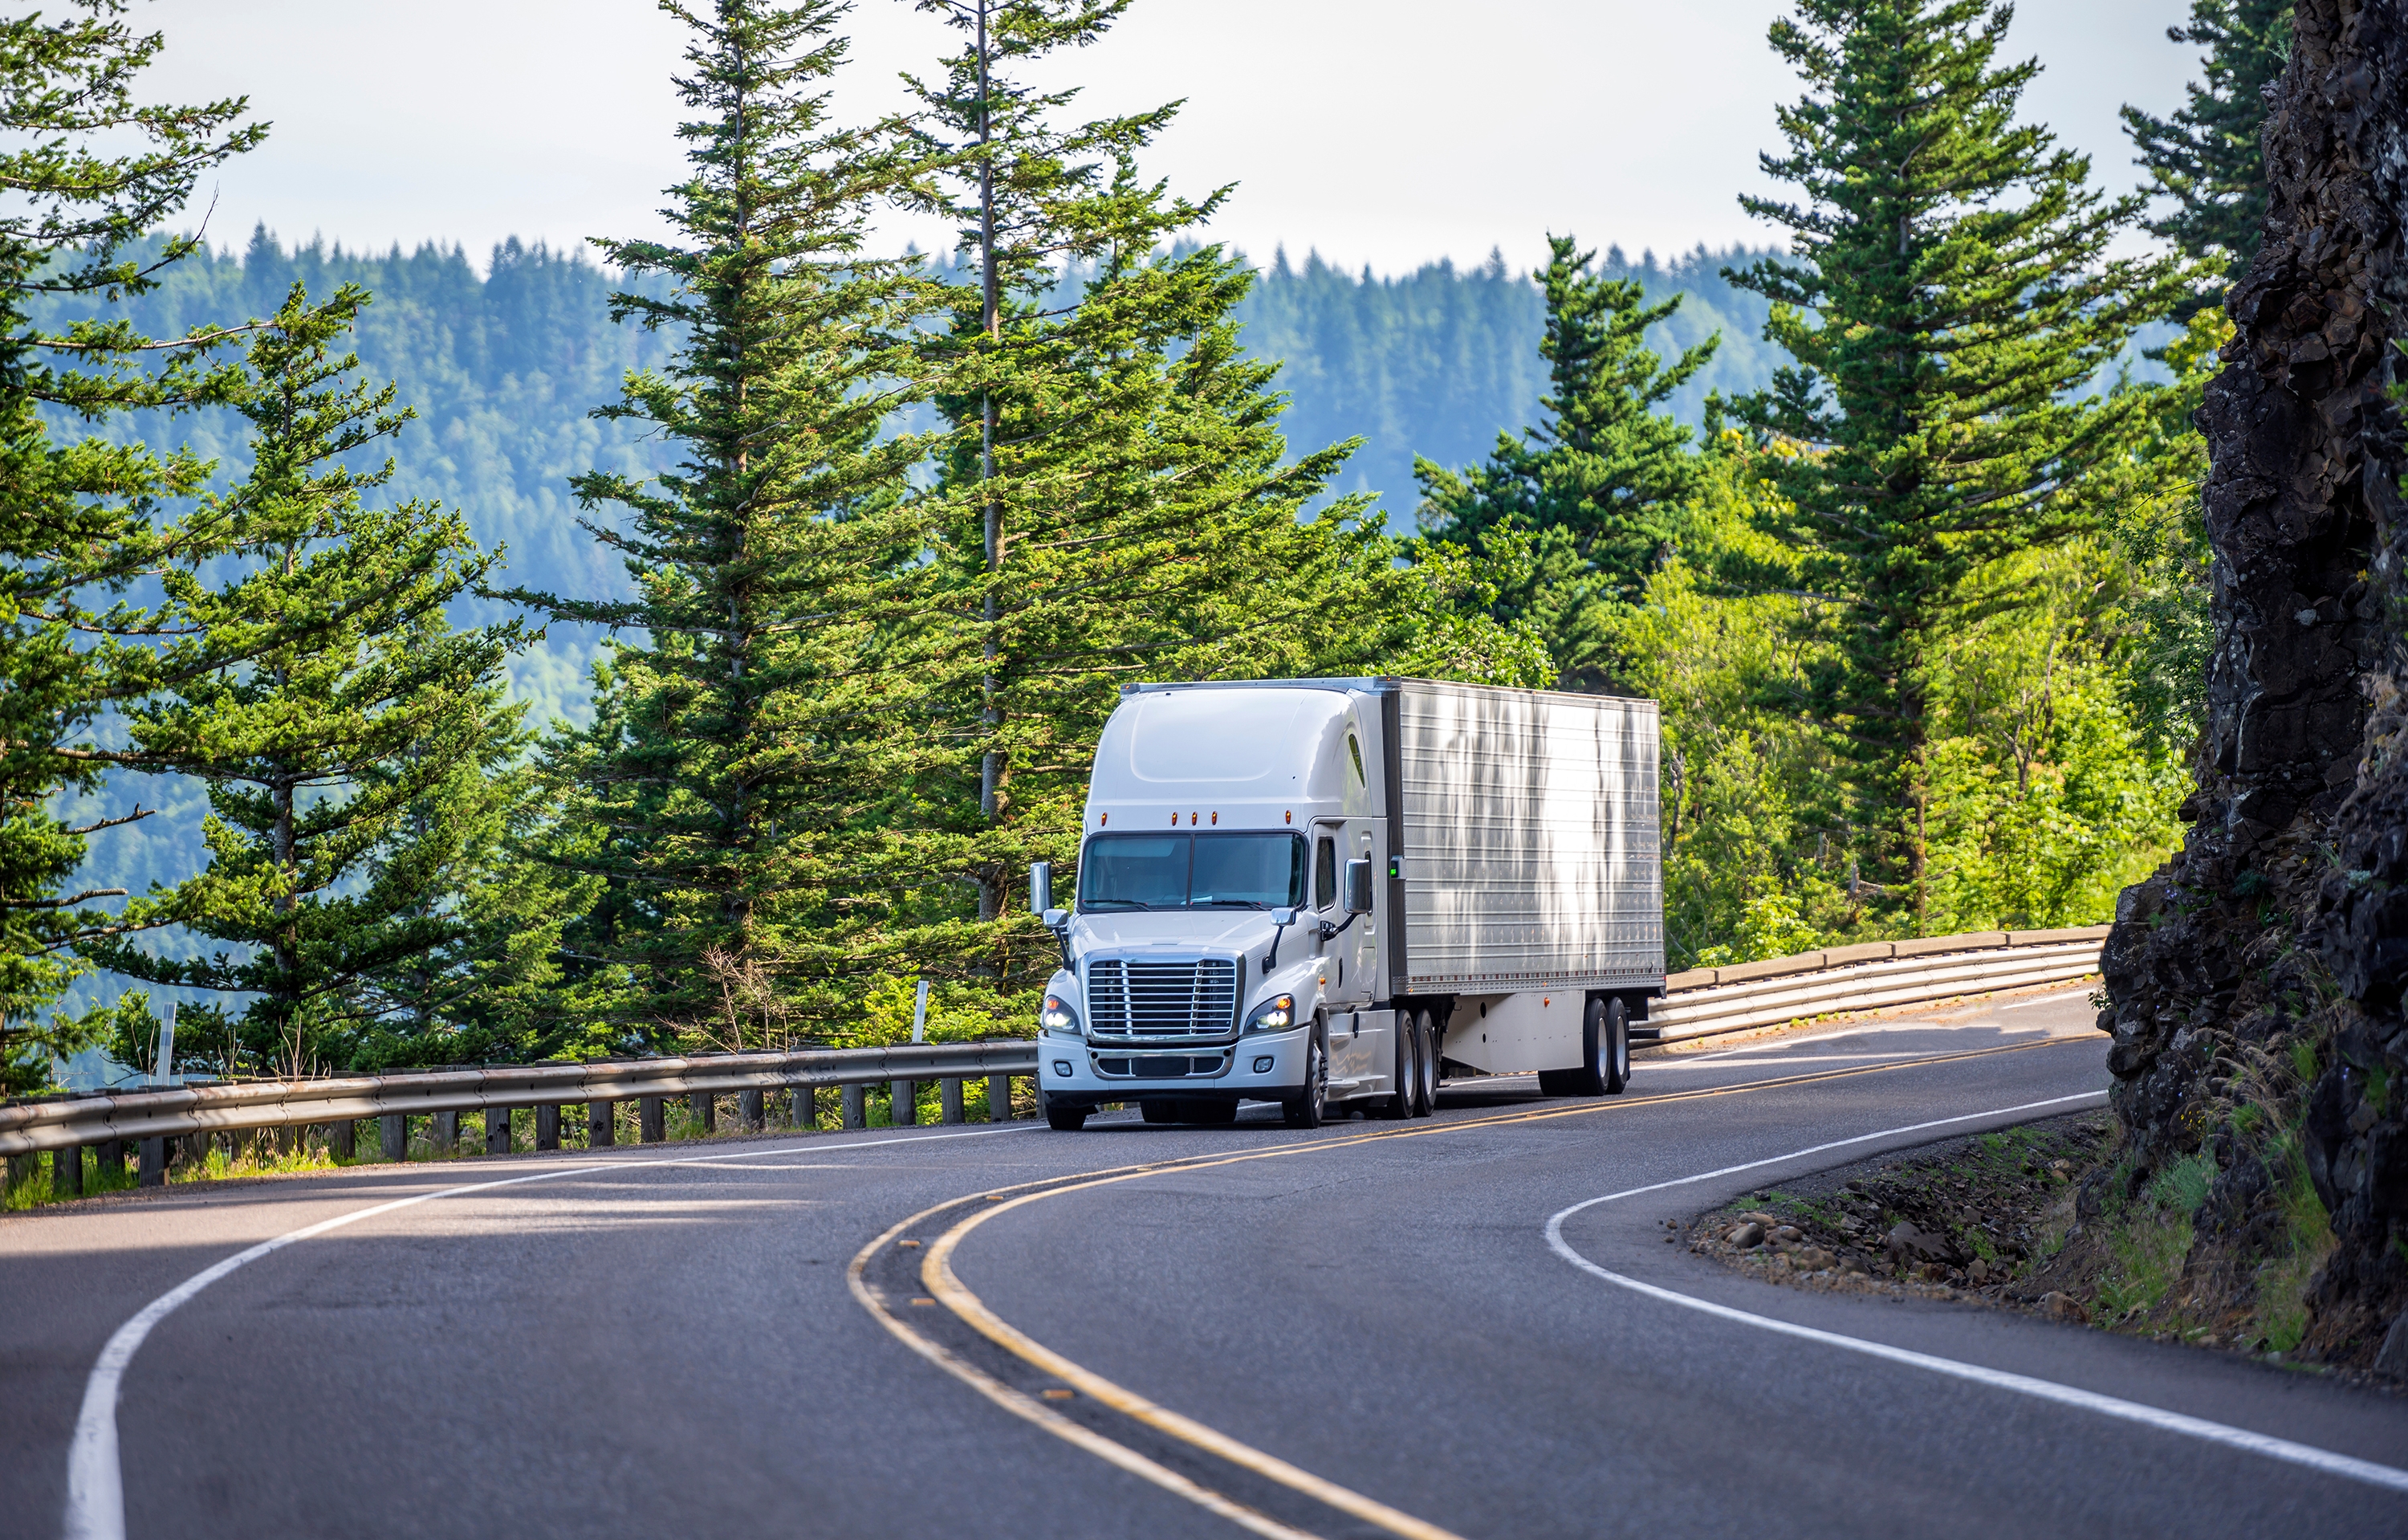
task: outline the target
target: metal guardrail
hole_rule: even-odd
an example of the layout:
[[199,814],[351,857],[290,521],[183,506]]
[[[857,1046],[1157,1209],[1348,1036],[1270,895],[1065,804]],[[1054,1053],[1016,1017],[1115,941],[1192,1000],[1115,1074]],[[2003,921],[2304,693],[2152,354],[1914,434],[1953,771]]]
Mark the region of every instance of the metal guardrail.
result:
[[[1038,1072],[1034,1042],[1006,1041],[453,1069],[388,1074],[195,1086],[48,1099],[0,1106],[0,1156],[17,1161],[46,1152],[79,1152],[73,1159],[54,1159],[54,1187],[64,1194],[81,1190],[81,1148],[97,1146],[104,1165],[138,1146],[143,1182],[165,1181],[167,1139],[322,1125],[338,1154],[352,1155],[355,1122],[377,1119],[386,1159],[406,1159],[409,1118],[434,1117],[437,1147],[454,1146],[460,1113],[535,1110],[538,1149],[558,1148],[560,1107],[585,1106],[589,1145],[615,1144],[619,1103],[638,1101],[639,1136],[647,1144],[664,1139],[666,1100],[688,1097],[709,1128],[719,1094],[736,1093],[746,1127],[767,1127],[766,1095],[796,1092],[792,1105],[816,1125],[815,1088],[842,1087],[845,1127],[865,1126],[864,1087],[889,1083],[893,1107],[913,1109],[918,1083],[939,1083],[942,1121],[961,1122],[965,1079],[988,1078],[990,1119],[1010,1118],[1010,1079]],[[1636,1040],[1660,1044],[1743,1031],[1844,1010],[1860,1011],[2077,979],[2096,971],[2106,926],[2070,930],[1982,933],[1854,946],[1674,975]],[[488,1150],[509,1150],[509,1123],[488,1118]]]
[[[796,1108],[810,1108],[817,1087],[843,1087],[845,1125],[862,1126],[861,1087],[889,1083],[898,1107],[911,1108],[918,1083],[938,1082],[943,1121],[961,1122],[964,1079],[988,1078],[990,1116],[1010,1117],[1009,1079],[1038,1072],[1034,1042],[998,1041],[467,1068],[402,1073],[206,1085],[49,1099],[0,1107],[0,1155],[13,1159],[97,1146],[122,1163],[124,1146],[139,1144],[145,1183],[165,1179],[165,1139],[308,1125],[328,1125],[338,1152],[349,1156],[354,1122],[377,1118],[387,1159],[405,1158],[409,1117],[449,1119],[454,1140],[458,1113],[535,1110],[538,1148],[557,1147],[560,1107],[585,1105],[591,1144],[615,1144],[618,1103],[638,1101],[638,1127],[645,1143],[664,1137],[664,1106],[670,1097],[694,1098],[708,1125],[718,1094],[739,1095],[739,1118],[750,1127],[767,1126],[764,1096],[774,1091],[797,1091]],[[80,1190],[80,1160],[54,1160],[63,1191]]]
[[1668,978],[1667,996],[1649,1012],[1650,1037],[1633,1039],[1660,1044],[1750,1030],[1842,1011],[1870,1010],[2079,979],[2096,972],[2107,926],[2032,932],[1991,932],[1856,945],[1714,970],[1698,970]]

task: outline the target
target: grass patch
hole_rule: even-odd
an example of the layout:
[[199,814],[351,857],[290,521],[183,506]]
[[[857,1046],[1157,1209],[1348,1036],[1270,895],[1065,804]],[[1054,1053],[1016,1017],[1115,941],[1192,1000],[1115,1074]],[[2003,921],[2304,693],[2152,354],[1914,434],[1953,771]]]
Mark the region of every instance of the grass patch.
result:
[[[2212,1158],[2202,1153],[2177,1161],[2160,1171],[2141,1191],[2109,1216],[2105,1229],[2109,1265],[2098,1281],[2098,1300],[2102,1313],[2113,1319],[2155,1312],[2180,1279],[2194,1239],[2194,1216],[2206,1197],[2217,1171]],[[2128,1167],[2116,1167],[2110,1187],[2122,1187],[2128,1180]]]
[[2258,1317],[2266,1344],[2273,1350],[2289,1353],[2303,1340],[2310,1321],[2305,1297],[2308,1285],[2336,1246],[2328,1214],[2310,1179],[2299,1128],[2286,1128],[2269,1146],[2264,1158],[2275,1184],[2275,1202],[2281,1217],[2284,1242],[2282,1254],[2260,1266],[2257,1275]]

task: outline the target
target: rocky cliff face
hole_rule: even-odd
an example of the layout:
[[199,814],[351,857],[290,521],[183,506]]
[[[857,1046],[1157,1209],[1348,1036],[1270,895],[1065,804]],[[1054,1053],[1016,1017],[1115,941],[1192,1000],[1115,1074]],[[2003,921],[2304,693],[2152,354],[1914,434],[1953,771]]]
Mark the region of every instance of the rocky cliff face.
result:
[[[2408,0],[2299,0],[2293,59],[2272,93],[2265,135],[2272,196],[2262,252],[2227,300],[2238,331],[2199,416],[2212,453],[2204,512],[2217,558],[2214,604],[2217,638],[2186,845],[2154,878],[2125,892],[2105,954],[2114,1106],[2125,1130],[2128,1181],[2206,1149],[2218,1173],[2198,1222],[2201,1251],[2223,1247],[2226,1271],[2245,1274],[2249,1253],[2276,1245],[2286,1165],[2304,1161],[2340,1244],[2312,1287],[2308,1349],[2339,1360],[2370,1361],[2408,1299],[2408,521],[2401,518],[2401,420],[2391,396],[2408,298],[2401,217],[2408,205]],[[2408,1373],[2408,1328],[2402,1328],[2399,1367]]]

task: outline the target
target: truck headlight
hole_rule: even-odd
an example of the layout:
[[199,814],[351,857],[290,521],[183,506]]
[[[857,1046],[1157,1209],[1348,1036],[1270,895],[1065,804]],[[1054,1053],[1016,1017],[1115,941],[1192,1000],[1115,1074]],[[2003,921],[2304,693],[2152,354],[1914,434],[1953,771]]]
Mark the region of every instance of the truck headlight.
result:
[[1079,1035],[1081,1029],[1078,1014],[1069,1002],[1057,994],[1048,992],[1039,1013],[1039,1025],[1046,1031],[1074,1035]]
[[1296,1001],[1291,994],[1281,994],[1267,999],[1255,1006],[1246,1021],[1244,1031],[1250,1032],[1284,1030],[1296,1023]]

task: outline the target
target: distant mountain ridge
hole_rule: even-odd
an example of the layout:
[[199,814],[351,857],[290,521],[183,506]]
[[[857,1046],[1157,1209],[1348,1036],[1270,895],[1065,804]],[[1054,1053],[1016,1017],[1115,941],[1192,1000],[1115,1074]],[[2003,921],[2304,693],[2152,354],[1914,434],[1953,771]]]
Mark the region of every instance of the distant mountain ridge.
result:
[[[1469,270],[1440,261],[1396,279],[1347,274],[1311,254],[1297,267],[1281,249],[1242,307],[1250,352],[1284,362],[1280,383],[1292,398],[1283,427],[1291,444],[1318,446],[1358,435],[1367,438],[1339,482],[1341,490],[1379,492],[1395,525],[1409,526],[1417,495],[1411,469],[1415,454],[1454,467],[1486,458],[1499,434],[1532,425],[1548,371],[1537,350],[1545,324],[1543,297],[1528,274],[1510,271],[1500,252]],[[1713,361],[1668,403],[1676,417],[1697,424],[1709,392],[1740,395],[1770,383],[1778,352],[1760,339],[1770,303],[1724,281],[1723,267],[1743,267],[1766,252],[1744,248],[1713,251],[1702,245],[1666,263],[1649,252],[1634,262],[1618,247],[1608,247],[1596,265],[1604,277],[1641,281],[1652,302],[1680,293],[1681,309],[1649,333],[1650,345],[1668,359],[1719,331],[1722,338]]]

